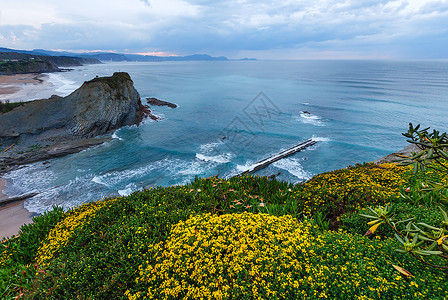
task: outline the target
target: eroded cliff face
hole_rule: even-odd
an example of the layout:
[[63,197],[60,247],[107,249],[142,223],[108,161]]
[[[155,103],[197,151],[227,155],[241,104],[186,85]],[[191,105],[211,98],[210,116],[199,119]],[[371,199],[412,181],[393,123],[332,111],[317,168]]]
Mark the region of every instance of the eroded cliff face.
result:
[[134,86],[129,74],[125,73],[114,73],[113,77],[96,78],[83,84],[80,88],[65,98],[67,106],[71,105],[73,110],[72,117],[68,124],[68,128],[71,134],[75,136],[91,137],[107,133],[123,126],[137,124],[140,120],[139,104],[140,96]]
[[96,78],[86,82],[78,89],[66,97],[61,98],[56,96],[49,99],[29,102],[4,114],[0,114],[0,142],[4,147],[13,143],[21,145],[42,144],[53,144],[61,140],[88,138],[104,134],[123,126],[136,124],[140,122],[142,114],[140,110],[140,97],[128,73],[118,72],[109,77]]

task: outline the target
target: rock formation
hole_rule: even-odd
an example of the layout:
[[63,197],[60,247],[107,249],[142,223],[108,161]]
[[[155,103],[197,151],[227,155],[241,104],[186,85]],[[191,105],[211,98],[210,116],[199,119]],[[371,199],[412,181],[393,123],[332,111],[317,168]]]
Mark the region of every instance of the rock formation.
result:
[[[49,99],[28,102],[6,113],[0,115],[0,147],[5,149],[14,143],[14,149],[0,155],[0,161],[11,163],[11,156],[18,158],[16,153],[25,152],[30,152],[29,149],[36,149],[40,151],[31,151],[36,154],[46,152],[55,156],[54,149],[59,149],[62,143],[65,152],[69,153],[71,144],[79,150],[79,140],[91,138],[108,133],[123,126],[137,124],[141,121],[143,114],[139,95],[128,73],[118,72],[109,77],[96,78],[86,82],[78,89],[71,94],[65,97],[54,96]],[[87,143],[83,142],[82,145],[92,146],[91,142]]]
[[158,98],[145,98],[147,99],[147,103],[151,105],[158,106],[167,106],[171,108],[177,108],[177,105],[173,103],[157,99]]

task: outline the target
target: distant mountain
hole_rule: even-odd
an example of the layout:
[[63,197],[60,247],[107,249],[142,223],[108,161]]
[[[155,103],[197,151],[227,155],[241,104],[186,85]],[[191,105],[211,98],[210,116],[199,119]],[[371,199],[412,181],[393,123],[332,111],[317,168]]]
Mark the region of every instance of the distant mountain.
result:
[[39,55],[33,51],[22,50],[18,50],[6,48],[0,47],[0,52],[12,52],[26,54],[35,55]]
[[155,56],[145,55],[129,54],[125,54],[125,56],[129,59],[127,60],[138,61],[149,61],[153,62],[168,61],[227,61],[229,60],[225,57],[221,56],[222,57],[213,57],[209,55],[205,54],[198,54],[186,56]]
[[209,55],[205,54],[197,54],[186,56],[156,56],[148,55],[128,54],[124,54],[105,52],[83,53],[75,53],[63,51],[59,52],[40,49],[35,49],[32,51],[27,51],[32,53],[44,55],[59,56],[63,55],[68,56],[74,56],[88,58],[94,58],[103,61],[142,61],[149,62],[172,61],[226,61],[228,60],[225,56],[217,57],[213,57]]
[[101,61],[113,61],[117,62],[124,61],[129,61],[129,60],[126,56],[122,54],[110,53],[96,53],[94,54],[82,54],[81,57],[88,58],[93,58],[97,59]]
[[[117,62],[124,61],[139,61],[150,62],[173,61],[230,61],[227,57],[222,56],[218,57],[214,57],[207,54],[196,54],[185,56],[157,56],[149,55],[129,54],[125,54],[105,52],[78,53],[63,51],[55,51],[40,49],[35,49],[31,51],[23,50],[16,50],[5,48],[0,48],[0,52],[15,52],[33,55],[58,56],[64,56],[99,60],[100,61],[113,61]],[[257,60],[252,58],[243,58],[242,60]],[[87,64],[94,62],[82,62],[80,63]]]

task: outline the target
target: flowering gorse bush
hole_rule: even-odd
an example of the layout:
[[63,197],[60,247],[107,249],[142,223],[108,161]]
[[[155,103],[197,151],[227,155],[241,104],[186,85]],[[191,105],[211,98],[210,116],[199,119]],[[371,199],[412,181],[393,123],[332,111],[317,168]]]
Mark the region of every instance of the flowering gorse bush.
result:
[[290,216],[277,217],[264,214],[245,213],[239,214],[214,215],[208,214],[196,216],[174,225],[166,241],[153,245],[144,259],[147,262],[140,266],[137,282],[148,287],[145,291],[134,294],[127,293],[132,300],[137,296],[150,299],[156,298],[167,299],[179,298],[198,299],[232,299],[248,297],[253,299],[282,298],[296,294],[306,296],[299,288],[309,265],[309,258],[314,255],[310,245],[321,242],[310,233],[310,224],[300,223]]
[[50,231],[46,240],[38,250],[37,255],[37,263],[42,266],[53,258],[58,252],[62,248],[68,243],[70,238],[76,227],[88,224],[86,220],[94,215],[95,212],[105,206],[109,202],[117,200],[115,199],[105,199],[105,200],[84,204],[75,209],[68,211],[63,221],[60,222]]
[[405,172],[409,169],[406,167],[401,167],[391,163],[379,164],[381,165],[369,164],[359,165],[317,175],[304,184],[304,188],[296,192],[291,198],[301,199],[300,204],[304,213],[311,216],[320,211],[325,211],[330,214],[341,214],[347,211],[358,209],[367,205],[378,204],[383,204],[394,200],[399,197],[399,187],[406,182],[406,177]]

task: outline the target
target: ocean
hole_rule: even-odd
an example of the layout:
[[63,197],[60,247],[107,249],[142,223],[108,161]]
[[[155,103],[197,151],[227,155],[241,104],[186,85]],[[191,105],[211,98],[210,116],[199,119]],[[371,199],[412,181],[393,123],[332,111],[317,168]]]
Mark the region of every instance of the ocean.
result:
[[255,173],[262,176],[278,174],[278,179],[296,183],[302,182],[319,173],[345,167],[353,164],[372,161],[408,145],[401,133],[407,131],[408,123],[421,124],[442,131],[447,131],[448,61],[347,61],[237,61],[203,62],[161,62],[153,63],[133,62],[109,63],[76,67],[72,71],[49,75],[57,95],[66,96],[86,81],[98,76],[109,76],[118,71],[129,72],[142,98],[153,97],[178,104],[179,108],[153,107],[153,112],[163,119],[158,122],[147,120],[139,126],[124,127],[114,132],[111,140],[102,145],[46,163],[39,162],[6,174],[7,184],[6,194],[13,196],[34,192],[40,193],[25,202],[25,208],[32,212],[41,213],[56,205],[66,208],[110,196],[126,195],[144,188],[185,184],[197,177],[229,177],[243,171],[259,160],[311,138],[318,143]]

